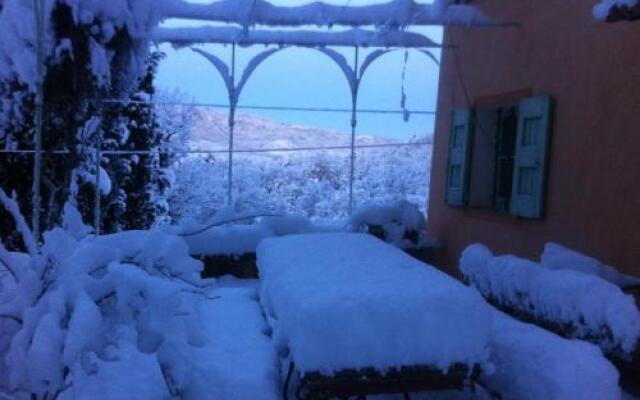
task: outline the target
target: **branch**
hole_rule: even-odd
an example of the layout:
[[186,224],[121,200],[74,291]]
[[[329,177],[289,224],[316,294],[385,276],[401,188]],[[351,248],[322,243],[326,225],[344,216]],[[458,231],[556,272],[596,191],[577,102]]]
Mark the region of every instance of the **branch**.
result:
[[11,214],[15,221],[17,230],[20,232],[27,250],[32,257],[38,254],[38,247],[36,241],[21,212],[17,201],[15,191],[10,199],[5,192],[0,188],[0,201],[6,210]]
[[0,314],[0,319],[7,319],[12,320],[17,323],[21,325],[23,324],[23,320],[22,319],[15,316],[9,315],[4,315]]
[[4,266],[7,271],[13,278],[16,282],[19,282],[17,271],[14,270],[12,265],[11,264],[11,255],[2,244],[1,242],[0,244],[0,265]]
[[224,225],[229,223],[242,221],[246,220],[253,219],[260,217],[283,217],[283,214],[254,214],[256,215],[251,215],[236,217],[224,220],[217,221],[209,224],[202,228],[192,232],[182,233],[178,234],[178,236],[183,237],[195,236],[208,230],[215,227]]

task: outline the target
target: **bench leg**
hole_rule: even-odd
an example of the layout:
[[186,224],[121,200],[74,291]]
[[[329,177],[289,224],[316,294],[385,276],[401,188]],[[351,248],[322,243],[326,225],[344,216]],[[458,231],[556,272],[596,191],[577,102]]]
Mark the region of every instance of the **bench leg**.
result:
[[408,392],[404,392],[403,395],[404,400],[411,400],[411,398]]

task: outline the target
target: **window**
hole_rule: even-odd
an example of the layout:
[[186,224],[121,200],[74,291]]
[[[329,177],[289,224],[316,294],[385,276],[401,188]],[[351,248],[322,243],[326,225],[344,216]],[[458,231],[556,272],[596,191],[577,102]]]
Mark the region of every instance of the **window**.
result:
[[472,113],[467,109],[454,110],[452,121],[452,125],[447,172],[446,189],[446,200],[448,204],[459,206],[465,206],[467,202],[468,173],[469,169],[468,164],[473,136],[471,121]]
[[447,170],[447,203],[455,206],[490,209],[528,218],[541,218],[543,214],[545,196],[551,101],[549,97],[536,97],[524,99],[514,104],[473,109],[459,109],[454,112],[449,151],[449,164]]

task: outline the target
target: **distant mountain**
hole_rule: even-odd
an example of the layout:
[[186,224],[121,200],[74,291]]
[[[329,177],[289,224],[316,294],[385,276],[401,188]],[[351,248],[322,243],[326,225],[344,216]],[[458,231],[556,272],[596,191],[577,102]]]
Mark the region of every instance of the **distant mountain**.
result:
[[[343,132],[281,122],[250,114],[241,113],[236,115],[236,121],[234,139],[235,148],[239,150],[250,149],[292,148],[315,147],[350,146],[350,135]],[[189,144],[192,149],[215,150],[227,149],[228,143],[228,115],[223,112],[208,109],[198,108],[195,112],[194,123],[189,139]],[[357,135],[357,145],[364,145],[392,143],[398,142],[392,139],[366,135]]]

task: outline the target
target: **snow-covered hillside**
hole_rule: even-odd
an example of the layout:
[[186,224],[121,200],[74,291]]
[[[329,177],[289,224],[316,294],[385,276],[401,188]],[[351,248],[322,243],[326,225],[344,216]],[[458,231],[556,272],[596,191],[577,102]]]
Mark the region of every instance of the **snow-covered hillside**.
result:
[[[289,124],[247,113],[236,114],[234,141],[234,147],[239,150],[254,149],[292,148],[336,146],[350,146],[350,136],[340,131],[329,130],[303,125]],[[199,107],[194,107],[192,111],[193,115],[193,125],[188,138],[189,146],[192,150],[213,150],[228,149],[228,113]],[[357,135],[357,145],[365,145],[391,143],[397,142],[391,139],[367,135]]]

